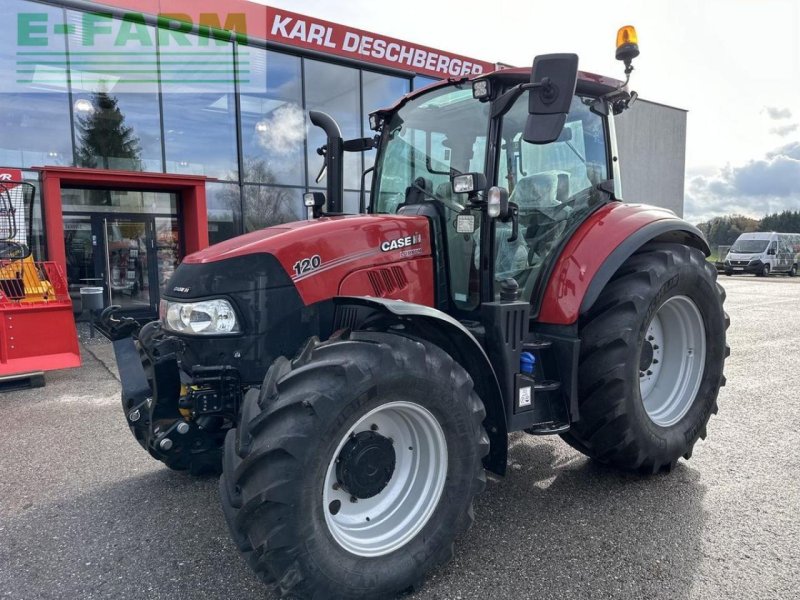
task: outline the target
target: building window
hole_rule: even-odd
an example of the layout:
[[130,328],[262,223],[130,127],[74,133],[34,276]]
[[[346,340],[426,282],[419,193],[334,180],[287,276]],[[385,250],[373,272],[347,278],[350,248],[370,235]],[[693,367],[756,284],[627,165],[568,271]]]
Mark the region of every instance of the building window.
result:
[[[334,118],[340,126],[344,140],[362,136],[361,119],[359,70],[314,60],[304,59],[306,106],[307,111],[315,110],[325,112]],[[316,178],[323,163],[322,157],[317,154],[317,149],[325,144],[325,135],[323,131],[309,122],[308,139],[308,186],[325,186],[326,176],[317,183]],[[344,162],[344,188],[349,189],[359,189],[362,169],[361,153],[345,153]]]
[[0,39],[0,71],[5,75],[0,102],[0,165],[12,167],[27,167],[37,165],[69,165],[73,164],[65,38],[49,34],[53,25],[64,22],[64,10],[47,5],[19,0],[4,0],[0,5],[0,17],[8,30]]
[[173,42],[173,36],[165,36],[165,42],[159,49],[162,88],[165,147],[167,172],[208,176],[225,180],[238,181],[237,130],[235,100],[235,73],[233,63],[233,43],[183,33],[185,44]]
[[[364,136],[375,135],[369,128],[369,113],[377,109],[388,107],[410,91],[410,79],[396,77],[368,71],[362,71],[362,95],[364,107],[363,124]],[[364,153],[364,169],[373,167],[377,151],[374,149]],[[365,190],[371,189],[372,174],[368,174],[365,183]]]
[[305,121],[302,102],[301,60],[297,57],[264,49],[239,46],[238,57],[242,75],[240,100],[243,165],[242,181],[247,183],[305,186]]
[[155,28],[138,21],[124,21],[105,14],[68,10],[67,22],[71,32],[68,36],[68,46],[75,130],[75,165],[81,167],[133,171],[163,171],[161,143],[161,132],[157,77],[158,72]]
[[442,80],[434,78],[418,75],[413,78],[413,89],[416,90],[420,89],[437,82]]
[[242,234],[242,220],[240,188],[238,184],[219,183],[209,182],[206,186],[206,195],[209,233],[209,241],[212,245]]
[[243,185],[244,223],[245,231],[250,232],[274,225],[302,219],[304,211],[301,189],[284,187],[272,186]]

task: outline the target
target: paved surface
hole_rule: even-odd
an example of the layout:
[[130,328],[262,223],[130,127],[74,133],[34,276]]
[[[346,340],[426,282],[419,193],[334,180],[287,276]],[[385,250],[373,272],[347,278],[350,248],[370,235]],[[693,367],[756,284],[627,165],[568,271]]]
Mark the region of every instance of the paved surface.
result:
[[[800,279],[723,278],[732,320],[728,383],[721,396],[719,415],[712,420],[707,441],[698,445],[691,462],[682,461],[672,474],[648,478],[627,476],[595,466],[557,440],[516,435],[507,478],[491,482],[476,506],[477,525],[457,544],[456,560],[435,573],[415,599],[528,598],[743,598],[797,598],[800,587],[800,411],[797,392],[800,387]],[[117,382],[101,359],[108,361],[108,346],[96,343],[86,345],[83,369],[48,375],[47,388],[0,394],[0,598],[202,598],[269,599],[231,545],[216,498],[216,481],[172,473],[145,455],[128,432],[118,404]]]

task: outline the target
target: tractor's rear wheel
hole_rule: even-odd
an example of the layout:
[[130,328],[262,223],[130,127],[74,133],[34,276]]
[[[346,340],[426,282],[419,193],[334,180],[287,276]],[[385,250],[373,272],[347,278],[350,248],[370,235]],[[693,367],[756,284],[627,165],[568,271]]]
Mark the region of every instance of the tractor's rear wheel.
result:
[[648,245],[628,260],[617,272],[580,323],[582,346],[579,367],[579,398],[580,418],[563,438],[575,448],[600,462],[631,470],[650,473],[671,469],[681,456],[688,459],[697,440],[706,436],[706,427],[711,415],[717,413],[717,395],[724,382],[723,365],[729,352],[725,339],[729,320],[723,309],[724,289],[716,283],[717,272],[699,250],[678,244]]
[[429,570],[451,559],[454,539],[472,524],[472,499],[486,484],[481,460],[490,447],[482,425],[485,413],[468,373],[443,350],[427,342],[389,333],[356,332],[324,343],[311,341],[293,362],[280,357],[269,369],[262,387],[245,395],[239,428],[228,433],[220,488],[223,510],[236,543],[254,570],[282,596],[308,598],[385,598],[417,586]]

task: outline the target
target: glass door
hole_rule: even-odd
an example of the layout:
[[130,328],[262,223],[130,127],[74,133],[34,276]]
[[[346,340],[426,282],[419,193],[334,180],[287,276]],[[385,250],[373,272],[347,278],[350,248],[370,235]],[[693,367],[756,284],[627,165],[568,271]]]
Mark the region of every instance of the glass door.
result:
[[115,216],[109,215],[102,218],[105,247],[104,257],[106,262],[105,273],[106,277],[107,299],[109,305],[119,305],[128,312],[152,313],[157,311],[158,293],[158,283],[153,281],[159,268],[154,263],[154,217],[138,216]]

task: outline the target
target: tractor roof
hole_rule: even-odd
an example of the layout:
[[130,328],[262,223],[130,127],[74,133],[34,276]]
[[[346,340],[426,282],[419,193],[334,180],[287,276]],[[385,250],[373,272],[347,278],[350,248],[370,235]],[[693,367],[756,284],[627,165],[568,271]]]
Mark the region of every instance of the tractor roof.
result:
[[[519,83],[524,83],[530,80],[531,67],[515,67],[513,68],[504,68],[470,77],[464,77],[460,79],[451,78],[438,81],[413,91],[401,97],[392,105],[373,111],[373,113],[385,114],[393,112],[398,109],[408,101],[437,88],[446,86],[458,81],[464,82],[482,79],[488,79],[498,81],[505,85],[515,85]],[[619,88],[625,82],[612,78],[579,70],[576,92],[593,96],[599,96]]]

